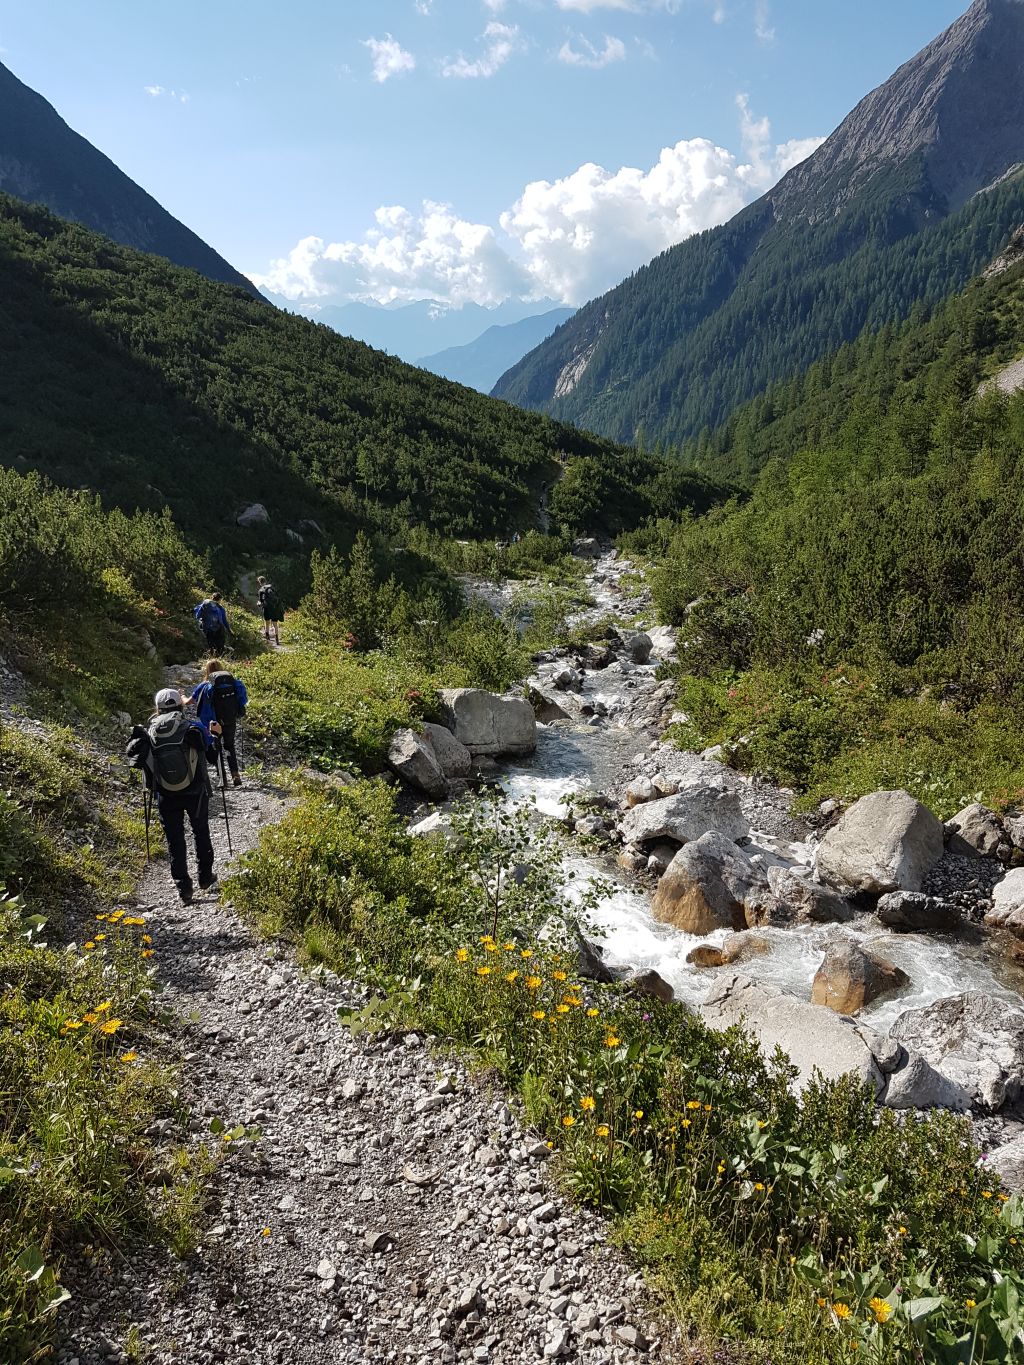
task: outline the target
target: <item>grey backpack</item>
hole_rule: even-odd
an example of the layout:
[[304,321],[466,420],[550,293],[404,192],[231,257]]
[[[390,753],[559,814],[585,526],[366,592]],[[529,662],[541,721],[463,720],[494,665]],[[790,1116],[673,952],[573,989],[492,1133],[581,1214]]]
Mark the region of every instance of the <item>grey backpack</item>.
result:
[[201,755],[198,747],[186,739],[192,724],[180,711],[159,714],[151,722],[147,730],[151,747],[152,767],[155,781],[165,792],[182,792],[192,785],[195,779]]

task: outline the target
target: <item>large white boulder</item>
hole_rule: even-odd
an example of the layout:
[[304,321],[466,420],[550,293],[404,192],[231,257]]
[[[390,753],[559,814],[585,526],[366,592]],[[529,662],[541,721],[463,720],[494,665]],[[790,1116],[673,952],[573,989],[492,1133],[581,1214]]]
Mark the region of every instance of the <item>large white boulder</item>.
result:
[[524,698],[503,698],[479,689],[443,689],[440,694],[442,718],[447,727],[472,755],[520,755],[534,752],[537,742],[536,720],[530,703]]
[[403,782],[426,795],[437,798],[443,797],[447,790],[446,778],[434,750],[426,738],[410,727],[396,732],[391,741],[387,757],[388,764]]
[[938,818],[906,791],[879,791],[863,797],[852,806],[825,836],[818,850],[816,863],[819,874],[830,883],[877,895],[898,890],[920,891],[925,876],[944,854],[944,829]]
[[993,811],[979,803],[972,803],[956,814],[947,824],[951,834],[949,851],[964,856],[996,857],[1001,845],[1009,843],[1001,820]]
[[270,523],[270,517],[266,507],[258,502],[248,506],[236,516],[236,524],[241,527],[249,528]]
[[671,796],[637,805],[623,816],[619,826],[626,844],[644,844],[669,838],[682,845],[710,832],[715,832],[731,840],[747,837],[751,828],[743,813],[738,792],[712,779],[697,781]]
[[968,992],[940,1000],[929,1006],[904,1012],[890,1028],[890,1037],[922,1055],[938,1070],[969,1092],[975,1102],[989,1109],[997,1109],[1008,1100],[1012,1102],[1024,1092],[1024,1012],[1008,1002],[980,992]]
[[740,930],[747,925],[746,906],[761,906],[770,895],[766,876],[734,842],[713,830],[688,843],[676,854],[658,885],[653,902],[653,912],[658,919],[690,934],[705,936],[721,928]]
[[993,927],[1003,928],[1019,937],[1024,938],[1024,867],[1011,869],[994,887],[992,893],[993,907],[985,916],[985,923]]
[[740,974],[717,977],[700,1011],[706,1023],[717,1030],[740,1024],[755,1036],[767,1056],[779,1046],[797,1068],[796,1089],[803,1090],[816,1071],[829,1080],[852,1074],[871,1085],[879,1102],[894,1108],[948,1108],[961,1111],[968,1107],[968,1096],[961,1087],[934,1069],[923,1057],[832,1010],[795,999],[774,986],[759,984]]
[[992,1151],[985,1164],[985,1169],[994,1172],[1008,1189],[1015,1193],[1024,1191],[1024,1133]]

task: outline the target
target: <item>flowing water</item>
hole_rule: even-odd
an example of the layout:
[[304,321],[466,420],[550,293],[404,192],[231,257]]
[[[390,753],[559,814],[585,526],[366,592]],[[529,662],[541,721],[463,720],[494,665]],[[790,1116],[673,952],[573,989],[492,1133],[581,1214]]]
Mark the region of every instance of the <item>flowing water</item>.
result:
[[[957,937],[893,933],[867,913],[842,927],[830,924],[758,929],[769,945],[766,953],[745,960],[734,969],[807,1000],[828,939],[838,932],[849,934],[905,970],[911,982],[903,991],[876,1000],[861,1016],[873,1028],[884,1033],[901,1013],[965,991],[978,991],[1020,1006],[1024,989],[1024,973],[1004,958],[998,946],[979,930],[967,925]],[[538,727],[538,748],[530,759],[504,767],[502,783],[510,801],[533,803],[542,814],[557,818],[566,814],[566,799],[577,792],[607,792],[622,787],[627,764],[651,742],[648,735],[630,728],[626,703],[653,684],[654,664],[631,669],[625,676],[612,669],[589,674],[578,700],[603,701],[611,714],[596,725],[573,721]],[[654,919],[650,894],[617,867],[610,856],[577,852],[567,856],[567,867],[575,872],[574,886],[599,878],[613,887],[588,918],[610,966],[656,971],[672,986],[677,998],[694,1007],[705,998],[719,969],[700,969],[686,962],[687,954],[700,943],[718,945],[729,935],[724,929],[701,940]],[[811,862],[814,850],[808,842],[791,843],[754,831],[749,852],[764,861]],[[600,584],[596,615],[616,605],[613,591]],[[559,700],[568,707],[573,704],[560,694]]]

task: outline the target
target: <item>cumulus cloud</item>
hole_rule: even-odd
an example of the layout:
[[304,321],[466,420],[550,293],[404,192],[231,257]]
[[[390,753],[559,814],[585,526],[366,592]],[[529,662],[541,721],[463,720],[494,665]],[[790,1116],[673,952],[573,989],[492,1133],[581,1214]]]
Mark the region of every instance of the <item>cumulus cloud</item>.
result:
[[362,43],[371,52],[373,80],[382,84],[392,77],[409,73],[415,69],[416,62],[413,54],[403,49],[397,40],[388,32],[382,39],[370,37]]
[[436,297],[456,305],[471,301],[490,306],[510,297],[557,299],[575,305],[608,289],[658,253],[698,232],[727,220],[820,145],[820,137],[773,143],[769,120],[755,116],[745,94],[737,96],[742,148],[738,154],[703,138],[686,139],[663,149],[653,167],[608,169],[589,162],[561,179],[530,182],[500,220],[500,229],[463,219],[451,206],[428,202],[416,213],[399,206],[378,209],[373,227],[358,241],[328,243],[310,236],[254,279],[258,285],[293,300],[341,302],[350,298],[394,302]]
[[558,8],[562,10],[589,13],[599,9],[614,9],[628,11],[635,11],[641,7],[635,0],[556,0]]
[[770,6],[767,0],[755,0],[754,13],[754,21],[755,33],[759,40],[765,43],[770,43],[774,41],[776,35],[775,30],[771,22]]
[[619,38],[605,35],[604,48],[599,50],[593,44],[583,37],[578,38],[579,47],[574,47],[571,40],[564,42],[557,55],[559,61],[567,65],[597,69],[602,68],[614,62],[625,60],[626,56],[625,44]]
[[461,52],[455,59],[447,59],[442,65],[442,75],[446,77],[468,79],[486,79],[491,77],[518,51],[524,47],[517,25],[509,25],[496,21],[487,23],[482,39],[485,46],[483,53],[474,60],[467,59]]

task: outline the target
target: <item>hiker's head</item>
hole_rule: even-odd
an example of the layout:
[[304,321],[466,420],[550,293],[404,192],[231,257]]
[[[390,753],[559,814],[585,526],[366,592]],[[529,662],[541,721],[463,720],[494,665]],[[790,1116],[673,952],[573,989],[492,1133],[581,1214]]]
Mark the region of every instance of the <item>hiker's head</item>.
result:
[[182,701],[180,692],[172,688],[164,688],[157,692],[154,699],[155,708],[158,713],[165,713],[182,709]]
[[258,585],[262,587],[266,584],[267,581],[265,577],[261,575],[258,575],[256,580]]
[[213,674],[224,671],[224,665],[220,660],[214,659],[210,659],[204,664],[203,671],[203,679],[209,679]]
[[215,591],[211,595],[211,600],[215,602],[220,602],[221,598],[221,594]]

